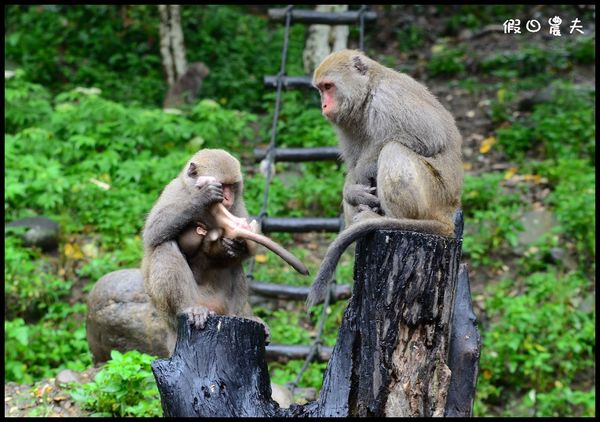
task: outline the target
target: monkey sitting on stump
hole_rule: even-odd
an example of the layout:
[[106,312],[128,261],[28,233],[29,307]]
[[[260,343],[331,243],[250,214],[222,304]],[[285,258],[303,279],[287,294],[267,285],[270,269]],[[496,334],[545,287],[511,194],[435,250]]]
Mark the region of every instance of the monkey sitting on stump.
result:
[[426,87],[407,75],[386,67],[355,50],[343,50],[329,54],[314,71],[313,84],[320,92],[322,113],[335,127],[338,135],[342,158],[348,169],[343,190],[343,208],[346,227],[329,247],[309,293],[307,303],[309,307],[323,300],[341,254],[356,239],[375,229],[398,229],[453,237],[454,230],[453,213],[460,205],[463,180],[463,167],[461,155],[461,137],[452,116],[430,92]]
[[239,161],[224,150],[204,149],[196,153],[187,163],[178,176],[166,186],[148,216],[143,230],[144,254],[142,269],[145,290],[174,333],[177,333],[177,314],[186,314],[189,322],[197,328],[203,328],[209,315],[213,314],[243,316],[259,321],[264,325],[268,340],[268,329],[261,319],[252,315],[248,300],[248,288],[242,262],[254,254],[257,242],[274,251],[301,273],[308,274],[307,269],[296,257],[271,240],[257,233],[258,225],[246,221],[248,215],[243,199],[243,182]]
[[[179,175],[166,186],[148,216],[143,230],[144,256],[142,263],[145,290],[173,332],[177,332],[177,314],[186,313],[190,322],[198,328],[203,328],[209,314],[235,315],[252,318],[264,324],[258,317],[253,317],[248,301],[248,288],[242,262],[254,253],[255,245],[251,242],[220,237],[211,239],[196,233],[197,221],[211,221],[210,211],[212,204],[221,203],[238,217],[248,217],[243,198],[243,183],[239,161],[223,150],[204,149],[195,154],[188,162]],[[205,184],[200,190],[195,186],[198,176],[213,176],[218,182]]]

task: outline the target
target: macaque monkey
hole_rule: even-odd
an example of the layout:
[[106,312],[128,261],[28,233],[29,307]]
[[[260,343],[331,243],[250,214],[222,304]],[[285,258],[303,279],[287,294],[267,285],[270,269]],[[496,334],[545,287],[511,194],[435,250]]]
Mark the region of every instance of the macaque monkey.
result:
[[343,189],[343,208],[346,227],[328,249],[309,293],[307,304],[311,306],[323,300],[341,254],[356,239],[375,229],[398,229],[451,237],[454,233],[453,214],[460,205],[463,177],[463,166],[461,156],[461,137],[452,116],[424,86],[409,76],[386,67],[367,57],[364,53],[354,50],[343,50],[331,54],[323,60],[314,73],[313,84],[320,92],[322,113],[335,127],[338,135],[342,158],[348,169]]
[[190,103],[197,98],[204,78],[209,75],[209,69],[203,62],[195,62],[190,64],[185,72],[170,88],[163,103],[163,108],[178,108],[187,103]]
[[[241,263],[255,252],[255,244],[247,238],[259,241],[262,236],[252,232],[252,236],[245,232],[258,229],[256,223],[248,224],[245,219],[248,215],[243,199],[243,182],[239,161],[223,150],[205,149],[195,154],[188,162],[179,175],[166,186],[148,216],[143,230],[144,256],[142,263],[145,290],[172,330],[176,332],[177,314],[186,313],[189,322],[199,328],[203,328],[209,315],[214,314],[243,316],[261,321],[258,317],[253,317],[247,300],[248,294],[247,280]],[[306,270],[299,261],[293,264],[299,268]],[[225,221],[230,214],[233,222]]]

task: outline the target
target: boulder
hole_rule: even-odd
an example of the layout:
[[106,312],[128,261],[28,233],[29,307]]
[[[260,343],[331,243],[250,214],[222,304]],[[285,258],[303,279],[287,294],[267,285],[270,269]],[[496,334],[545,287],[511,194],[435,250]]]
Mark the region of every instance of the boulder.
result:
[[140,269],[136,268],[115,271],[103,276],[94,286],[87,299],[88,309],[86,324],[87,340],[94,359],[96,363],[104,362],[110,359],[110,353],[113,349],[122,352],[133,350],[164,358],[170,356],[175,344],[175,334],[171,332],[146,294],[143,285],[143,277]]
[[45,217],[28,217],[22,219],[16,220],[6,224],[6,227],[25,227],[30,228],[23,235],[22,237],[24,245],[29,246],[35,246],[39,247],[46,252],[54,250],[58,247],[59,237],[59,225],[55,222]]

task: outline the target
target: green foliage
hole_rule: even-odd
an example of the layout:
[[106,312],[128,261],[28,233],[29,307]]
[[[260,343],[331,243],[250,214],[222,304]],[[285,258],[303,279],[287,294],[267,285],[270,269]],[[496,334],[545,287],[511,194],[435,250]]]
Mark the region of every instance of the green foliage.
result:
[[508,19],[514,18],[520,14],[527,13],[525,5],[517,5],[513,4],[509,5],[437,5],[438,13],[442,16],[447,16],[446,27],[447,34],[457,34],[464,29],[469,29],[473,30],[487,24],[496,24],[501,23]]
[[26,81],[22,70],[18,69],[12,78],[5,80],[5,133],[14,133],[23,128],[35,126],[47,119],[53,111],[50,102],[50,95],[44,87],[38,84],[31,83]]
[[560,223],[559,232],[563,233],[568,239],[574,240],[576,251],[583,269],[588,268],[589,273],[593,273],[595,265],[595,168],[587,160],[565,159],[560,159],[556,161],[549,161],[541,163],[536,167],[540,174],[548,178],[553,188],[546,201],[553,208],[557,218]]
[[72,307],[59,302],[50,306],[42,319],[36,324],[26,324],[22,318],[17,318],[13,320],[5,320],[5,382],[12,381],[20,383],[31,383],[35,380],[54,376],[63,368],[81,371],[88,367],[91,363],[91,356],[88,350],[85,327],[83,320],[86,305],[78,304]]
[[145,215],[166,183],[174,177],[190,155],[202,147],[218,147],[229,144],[233,152],[253,134],[249,127],[255,119],[254,115],[225,109],[210,100],[201,101],[191,111],[190,116],[167,114],[160,110],[150,110],[123,106],[98,96],[71,91],[57,96],[54,113],[44,127],[27,128],[5,139],[7,173],[6,178],[5,209],[9,219],[17,218],[25,207],[69,221],[71,232],[82,232],[85,226],[92,226],[102,233],[104,243],[113,245],[125,238],[137,235],[141,229]]
[[501,185],[503,174],[486,173],[476,177],[465,175],[462,203],[465,222],[465,232],[463,250],[475,267],[483,265],[495,267],[501,266],[502,262],[499,258],[511,251],[518,243],[518,233],[524,229],[519,220],[524,206],[518,194],[504,191]]
[[530,46],[515,51],[498,53],[493,54],[481,61],[480,66],[482,71],[498,76],[507,78],[526,77],[532,75],[544,73],[548,71],[555,72],[565,71],[570,65],[569,57],[564,49],[545,49],[535,46]]
[[[264,75],[274,75],[279,71],[281,50],[283,41],[283,27],[279,24],[270,32],[267,19],[247,13],[241,6],[208,5],[201,7],[182,7],[182,22],[188,55],[188,61],[204,61],[211,70],[203,85],[201,96],[216,99],[219,103],[232,108],[246,110],[257,110],[261,103],[263,94],[271,90],[264,87],[263,80]],[[290,43],[288,53],[287,74],[303,74],[301,63],[302,52],[306,28],[302,25],[294,25],[290,32]]]
[[[80,5],[76,7],[61,5],[28,6],[7,6],[5,57],[24,69],[30,81],[44,85],[55,93],[80,86],[101,88],[108,99],[126,104],[135,103],[156,106],[160,105],[167,89],[163,73],[159,48],[159,12],[156,5]],[[204,82],[200,94],[200,98],[213,98],[221,104],[231,108],[256,111],[260,106],[263,94],[270,90],[263,85],[263,76],[278,73],[284,28],[280,25],[272,31],[266,18],[248,13],[242,5],[215,5],[191,6],[183,5],[180,11],[188,62],[203,61],[212,70]],[[306,28],[302,25],[293,25],[290,35],[288,74],[303,74],[301,60]]]
[[162,411],[158,389],[149,364],[157,358],[135,351],[130,351],[123,354],[113,349],[110,359],[96,376],[93,382],[73,387],[71,391],[72,397],[81,404],[84,408],[93,412],[92,416],[125,417],[131,416],[142,417],[162,416]]
[[585,65],[589,65],[595,63],[595,38],[589,37],[577,37],[571,43],[567,45],[567,50],[572,61],[579,64]]
[[[264,309],[259,309],[257,314],[265,320],[271,329],[272,340],[273,344],[310,344],[312,340],[312,334],[301,326],[308,327],[307,321],[301,321],[302,312],[291,313],[284,310],[271,311]],[[279,384],[284,384],[295,381],[304,363],[301,359],[284,363],[272,362],[268,365],[272,382]],[[346,303],[336,303],[330,307],[325,324],[323,336],[324,344],[334,346],[341,320],[341,316],[345,308]],[[307,368],[299,382],[300,386],[321,389],[323,378],[323,373],[326,367],[327,363],[312,362]],[[313,311],[315,315],[321,314],[322,305],[317,307]],[[317,316],[315,316],[312,325],[316,323]]]
[[113,100],[124,102],[137,102],[159,105],[167,85],[163,82],[158,31],[159,26],[158,7],[151,5],[122,6],[110,5],[51,5],[25,6],[11,5],[6,8],[6,20],[5,57],[24,69],[31,81],[41,84],[55,92],[80,86],[97,87],[108,93]]
[[[293,382],[295,381],[304,363],[302,360],[294,360],[283,364],[275,362],[270,364],[270,372],[271,382],[282,385]],[[327,366],[327,362],[311,362],[302,377],[299,383],[299,386],[313,387],[319,389],[321,388],[323,379],[323,374]]]
[[[485,414],[487,406],[502,403],[509,408],[511,416],[592,416],[594,411],[591,405],[595,398],[595,391],[577,391],[573,384],[577,374],[594,366],[595,334],[595,312],[593,301],[583,305],[581,295],[591,287],[589,280],[577,273],[573,273],[562,276],[552,271],[545,273],[535,273],[522,280],[505,280],[489,288],[485,303],[486,317],[491,321],[484,333],[478,387],[476,398],[476,414]],[[573,396],[576,390],[576,402],[565,400],[567,396]],[[510,397],[513,402],[507,406],[505,401]],[[516,392],[510,396],[509,390]],[[583,410],[579,405],[583,403]]]
[[432,77],[441,76],[450,76],[466,72],[465,71],[465,63],[464,65],[465,51],[461,48],[449,48],[444,44],[434,46],[434,51],[426,67],[428,72]]
[[396,31],[396,38],[399,43],[399,47],[400,51],[409,52],[421,48],[425,44],[427,37],[427,33],[426,29],[422,27],[412,23]]
[[537,105],[530,117],[518,122],[507,128],[501,128],[497,130],[498,144],[510,158],[520,161],[524,159],[526,152],[535,151],[543,158],[551,159],[566,158],[586,158],[595,163],[595,111],[593,105],[595,97],[594,92],[565,83],[555,83],[554,87],[555,91],[551,102]]
[[21,240],[13,235],[12,231],[7,231],[5,238],[5,301],[11,304],[5,310],[5,317],[11,319],[17,316],[38,316],[44,313],[53,304],[63,299],[68,294],[73,282],[57,275],[56,264],[47,258],[41,255],[39,251],[22,246]]

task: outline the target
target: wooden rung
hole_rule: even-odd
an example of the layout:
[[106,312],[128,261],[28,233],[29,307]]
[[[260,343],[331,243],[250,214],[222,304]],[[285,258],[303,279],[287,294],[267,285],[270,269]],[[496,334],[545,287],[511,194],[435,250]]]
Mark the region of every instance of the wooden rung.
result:
[[263,233],[282,232],[298,233],[315,232],[331,232],[335,233],[339,232],[342,226],[342,218],[322,218],[300,217],[268,217],[263,220],[261,227]]
[[[265,345],[265,356],[268,361],[276,361],[284,363],[290,360],[296,360],[305,359],[310,352],[311,346],[305,345],[293,345],[273,344]],[[333,349],[332,347],[324,346],[320,346],[315,356],[316,360],[320,362],[326,362],[330,359]]]
[[[314,148],[275,148],[275,161],[282,162],[299,162],[325,160],[340,160],[340,151],[338,147],[316,147]],[[259,161],[265,158],[267,153],[267,149],[261,148],[256,148],[254,151],[254,156],[257,161]]]
[[[248,283],[251,293],[265,297],[288,300],[294,300],[301,301],[306,300],[310,287],[308,286],[297,286],[251,281]],[[335,284],[333,286],[332,284],[333,292],[330,303],[340,300],[349,298],[351,295],[351,286],[346,284],[341,285]]]
[[[287,89],[300,88],[313,88],[312,83],[312,77],[308,75],[306,76],[284,76],[282,79],[282,84],[283,88]],[[264,76],[264,82],[265,86],[272,88],[277,88],[277,76]]]
[[[292,19],[292,23],[321,24],[335,25],[359,23],[359,11],[329,12],[322,12],[311,10],[297,9],[293,9],[291,13]],[[269,17],[273,20],[280,20],[285,21],[286,9],[284,8],[278,8],[276,9],[269,9],[268,12]],[[377,19],[377,12],[366,11],[363,13],[365,22],[373,21]]]

